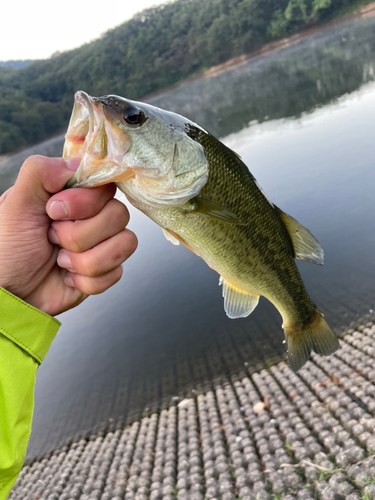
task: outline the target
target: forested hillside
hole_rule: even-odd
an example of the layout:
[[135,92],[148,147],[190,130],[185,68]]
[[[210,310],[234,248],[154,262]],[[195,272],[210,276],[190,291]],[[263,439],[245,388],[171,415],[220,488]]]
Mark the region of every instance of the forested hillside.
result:
[[294,33],[306,27],[331,18],[342,8],[358,2],[358,0],[177,0],[171,3],[146,10],[114,29],[107,32],[99,39],[74,50],[58,54],[46,60],[37,61],[23,68],[0,67],[0,155],[26,144],[40,140],[66,125],[70,115],[75,90],[82,89],[94,95],[117,94],[136,99],[167,86],[237,55],[251,52],[268,42]]
[[10,67],[18,69],[26,66],[35,61],[31,60],[9,60],[7,61],[0,61],[0,67]]

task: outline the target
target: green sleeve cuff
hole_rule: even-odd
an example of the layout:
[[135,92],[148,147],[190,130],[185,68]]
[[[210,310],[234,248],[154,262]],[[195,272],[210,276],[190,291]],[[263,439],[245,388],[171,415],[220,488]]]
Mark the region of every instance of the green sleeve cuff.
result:
[[25,302],[4,289],[0,287],[0,332],[9,339],[28,353],[40,364],[43,360],[61,324],[59,321]]

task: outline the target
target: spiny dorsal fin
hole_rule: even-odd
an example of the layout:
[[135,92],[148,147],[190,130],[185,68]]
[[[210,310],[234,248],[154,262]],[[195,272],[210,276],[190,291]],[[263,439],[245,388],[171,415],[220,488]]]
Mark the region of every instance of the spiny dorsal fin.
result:
[[301,260],[320,265],[324,265],[324,252],[316,238],[308,230],[292,217],[275,206],[275,210],[278,212],[290,236],[295,254],[295,258]]
[[179,245],[179,241],[167,230],[163,228],[162,229],[163,233],[166,239],[172,243],[174,245]]
[[248,316],[254,310],[258,303],[259,299],[259,295],[254,295],[244,292],[227,281],[220,276],[219,285],[223,285],[222,295],[224,298],[224,308],[226,313],[229,318],[234,319]]

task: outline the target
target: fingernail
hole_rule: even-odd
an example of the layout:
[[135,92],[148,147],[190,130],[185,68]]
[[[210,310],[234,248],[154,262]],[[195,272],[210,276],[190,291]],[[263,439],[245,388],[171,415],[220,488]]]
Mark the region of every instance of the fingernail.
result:
[[53,244],[55,244],[59,245],[60,244],[56,231],[53,229],[55,228],[50,227],[48,231],[48,237],[49,241]]
[[50,217],[51,218],[55,220],[66,218],[68,217],[68,212],[66,203],[61,201],[54,201],[49,207],[47,211],[47,212]]
[[60,252],[57,259],[57,262],[59,266],[66,269],[70,269],[72,266],[70,258],[65,252]]
[[81,159],[79,158],[74,158],[70,159],[64,159],[64,161],[68,169],[75,171],[78,169]]
[[75,288],[74,287],[74,282],[72,277],[68,275],[68,276],[65,277],[64,282],[67,286]]

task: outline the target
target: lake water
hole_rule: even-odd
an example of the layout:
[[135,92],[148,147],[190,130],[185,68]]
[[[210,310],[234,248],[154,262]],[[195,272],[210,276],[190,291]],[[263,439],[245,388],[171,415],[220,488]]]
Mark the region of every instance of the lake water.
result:
[[[312,231],[325,250],[325,267],[297,263],[307,288],[333,328],[340,330],[375,307],[375,42],[375,19],[353,20],[286,48],[249,61],[225,73],[184,85],[150,100],[153,104],[181,113],[202,125],[239,153],[270,199]],[[284,355],[281,319],[275,308],[264,299],[249,318],[230,321],[225,315],[217,275],[205,263],[183,247],[175,247],[166,241],[159,227],[131,207],[130,227],[138,236],[139,248],[126,264],[122,281],[102,296],[91,297],[80,307],[61,315],[62,327],[37,375],[35,418],[28,456],[37,455],[85,432],[119,418],[128,421],[170,404],[172,398],[181,397],[207,389],[214,378],[228,376],[241,370],[244,364],[254,370]],[[14,169],[29,152],[14,156],[0,167],[0,184],[4,190],[14,179]],[[32,152],[61,153],[61,137],[37,147]]]

